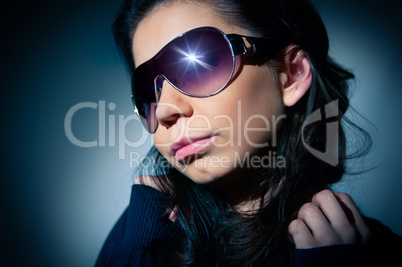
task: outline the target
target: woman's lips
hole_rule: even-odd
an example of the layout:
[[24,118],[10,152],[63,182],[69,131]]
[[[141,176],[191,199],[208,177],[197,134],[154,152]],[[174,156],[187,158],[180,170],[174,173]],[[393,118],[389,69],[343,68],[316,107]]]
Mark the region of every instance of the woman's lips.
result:
[[211,143],[213,137],[205,137],[207,138],[202,138],[192,142],[183,141],[185,142],[179,142],[173,145],[172,146],[171,150],[173,151],[175,158],[178,162],[189,156],[197,154]]

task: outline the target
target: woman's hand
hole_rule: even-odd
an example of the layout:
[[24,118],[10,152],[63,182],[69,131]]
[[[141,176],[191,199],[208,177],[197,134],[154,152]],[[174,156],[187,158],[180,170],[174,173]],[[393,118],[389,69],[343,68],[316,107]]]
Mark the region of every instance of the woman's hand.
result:
[[311,202],[304,204],[301,208],[296,219],[291,222],[289,226],[288,231],[298,249],[302,249],[333,245],[342,244],[368,244],[370,236],[370,230],[364,222],[362,216],[351,197],[345,193],[338,193],[327,190],[323,190],[313,196]]

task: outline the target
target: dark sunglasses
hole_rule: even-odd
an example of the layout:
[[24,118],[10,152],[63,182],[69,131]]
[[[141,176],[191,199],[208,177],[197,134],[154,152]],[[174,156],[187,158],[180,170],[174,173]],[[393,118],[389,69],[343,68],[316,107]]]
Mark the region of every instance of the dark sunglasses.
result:
[[[172,86],[183,94],[194,97],[206,97],[214,95],[223,90],[232,78],[235,70],[235,56],[245,54],[251,55],[262,61],[274,58],[285,45],[280,39],[270,38],[259,38],[243,36],[235,34],[224,34],[221,30],[211,27],[203,27],[194,29],[182,34],[171,41],[160,50],[154,57],[137,67],[134,71],[132,78],[132,98],[136,114],[138,114],[143,125],[150,133],[154,133],[159,125],[155,114],[157,105],[162,92],[162,85],[165,80]],[[253,48],[250,53],[246,47],[243,38],[247,40]]]

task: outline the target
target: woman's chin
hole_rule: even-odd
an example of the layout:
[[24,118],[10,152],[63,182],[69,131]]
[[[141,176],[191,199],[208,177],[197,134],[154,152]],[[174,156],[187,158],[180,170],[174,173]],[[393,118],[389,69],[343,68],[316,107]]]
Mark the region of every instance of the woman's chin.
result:
[[217,167],[197,165],[198,161],[194,161],[191,165],[188,165],[183,168],[178,168],[180,172],[181,172],[190,179],[194,182],[198,184],[205,185],[217,186],[226,184],[233,180],[236,173],[242,171],[236,170],[227,166],[225,167],[223,166]]

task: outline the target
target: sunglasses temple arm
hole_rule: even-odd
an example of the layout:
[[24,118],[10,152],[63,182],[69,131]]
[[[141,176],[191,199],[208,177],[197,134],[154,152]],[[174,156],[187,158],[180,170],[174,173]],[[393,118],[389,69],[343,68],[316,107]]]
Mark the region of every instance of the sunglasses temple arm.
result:
[[277,57],[278,53],[286,47],[288,42],[285,40],[281,38],[263,38],[249,37],[245,37],[248,42],[253,46],[253,56],[260,59],[261,60],[265,60],[272,59],[276,57]]
[[243,40],[243,37],[239,35],[235,34],[228,34],[226,35],[231,45],[233,50],[234,56],[245,54],[249,54],[249,52]]
[[[242,36],[235,34],[226,34],[232,46],[233,50],[235,56],[245,54],[251,54],[256,57],[262,60],[271,59],[277,56],[279,51],[286,47],[286,41],[281,38],[274,39],[268,38],[261,38]],[[243,38],[245,38],[252,47],[252,53],[247,48]]]

